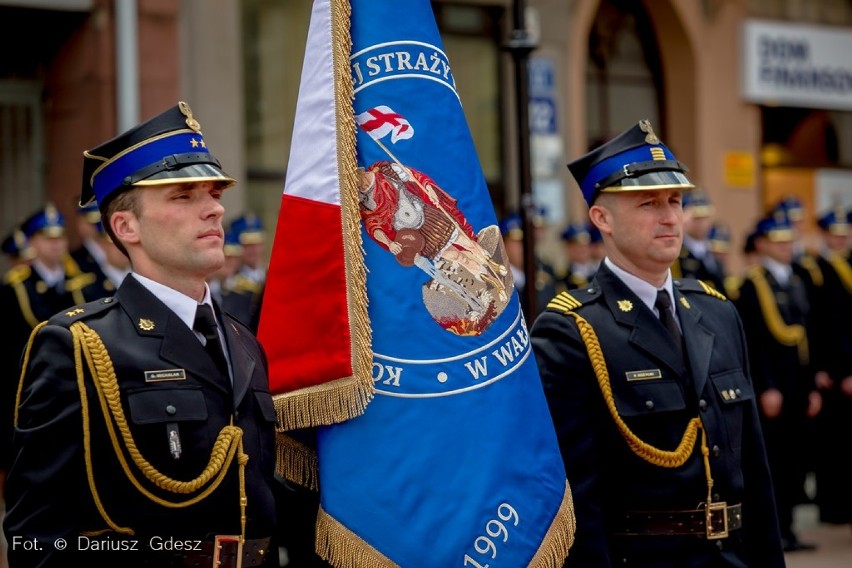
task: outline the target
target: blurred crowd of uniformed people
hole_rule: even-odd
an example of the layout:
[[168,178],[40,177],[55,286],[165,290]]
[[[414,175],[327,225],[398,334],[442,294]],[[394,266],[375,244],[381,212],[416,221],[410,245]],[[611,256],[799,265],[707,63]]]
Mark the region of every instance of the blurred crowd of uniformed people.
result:
[[[850,256],[852,209],[836,206],[814,213],[815,232],[805,235],[806,209],[797,196],[787,196],[774,203],[746,234],[741,251],[733,250],[731,230],[718,213],[707,191],[699,187],[683,195],[683,245],[678,260],[671,266],[672,278],[697,278],[724,294],[736,305],[746,333],[752,374],[760,400],[759,405],[785,547],[789,551],[812,548],[812,544],[800,541],[793,529],[793,508],[800,504],[816,503],[822,523],[852,524],[852,467],[844,444],[852,433],[852,309],[852,260]],[[536,284],[538,304],[532,312],[525,306],[527,317],[531,322],[543,311],[550,299],[562,291],[588,287],[604,254],[600,248],[601,238],[592,224],[586,220],[567,224],[560,233],[563,256],[551,262],[536,255]],[[521,215],[514,213],[502,218],[501,229],[520,297],[524,300],[523,236]],[[530,217],[539,242],[545,223],[545,211],[538,207]],[[732,270],[732,255],[741,254],[742,270]]]

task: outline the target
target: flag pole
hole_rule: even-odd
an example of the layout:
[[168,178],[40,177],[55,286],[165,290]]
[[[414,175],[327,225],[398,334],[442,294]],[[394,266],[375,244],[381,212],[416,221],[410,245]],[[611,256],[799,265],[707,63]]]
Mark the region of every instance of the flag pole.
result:
[[521,301],[527,320],[531,322],[537,311],[535,236],[532,220],[535,206],[532,195],[531,184],[530,155],[528,63],[529,54],[538,47],[534,39],[530,37],[525,25],[525,0],[513,0],[514,27],[509,41],[503,47],[512,55],[515,66],[515,96],[517,123],[519,187],[520,191],[519,206],[522,221],[523,239],[523,256],[525,280],[524,293]]

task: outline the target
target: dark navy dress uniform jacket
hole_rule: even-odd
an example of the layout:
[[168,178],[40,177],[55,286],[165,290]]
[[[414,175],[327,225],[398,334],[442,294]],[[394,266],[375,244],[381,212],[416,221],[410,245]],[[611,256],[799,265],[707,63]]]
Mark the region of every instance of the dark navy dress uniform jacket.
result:
[[[577,520],[576,539],[565,566],[604,568],[610,566],[685,567],[784,567],[770,478],[741,324],[733,304],[706,293],[696,280],[675,281],[674,293],[684,338],[685,356],[681,355],[654,313],[606,266],[602,265],[589,288],[571,293],[583,305],[574,310],[589,322],[597,334],[609,374],[615,407],[630,430],[646,443],[663,450],[676,450],[690,419],[699,416],[706,432],[713,483],[713,500],[742,505],[743,528],[718,541],[699,536],[613,536],[611,528],[629,511],[645,510],[662,511],[698,509],[707,499],[707,482],[700,450],[701,434],[689,459],[680,467],[662,467],[641,459],[628,446],[609,412],[574,317],[552,306],[536,320],[531,330],[531,339],[572,489]],[[631,381],[630,376],[658,377]]]
[[[259,343],[245,326],[225,313],[222,318],[234,376],[231,390],[196,336],[169,308],[129,275],[113,298],[102,299],[57,314],[35,335],[20,398],[19,415],[13,443],[13,461],[8,475],[5,529],[10,542],[15,534],[49,543],[60,537],[76,544],[78,535],[108,529],[90,490],[83,440],[84,415],[90,427],[93,482],[106,514],[119,526],[132,528],[136,538],[212,539],[214,534],[237,535],[241,534],[239,472],[236,458],[218,489],[195,505],[179,508],[166,507],[149,499],[133,486],[116,457],[93,382],[84,362],[86,405],[82,405],[74,363],[71,324],[79,320],[99,334],[108,351],[118,379],[121,407],[139,453],[152,467],[171,479],[193,481],[207,466],[217,434],[231,422],[243,430],[243,450],[248,456],[245,473],[247,539],[271,537],[276,521],[273,493],[275,412],[268,387],[266,358]],[[181,502],[200,493],[174,494],[155,487],[127,457],[130,471],[147,491],[166,501]],[[67,565],[68,553],[57,555],[52,546],[45,546],[43,565]],[[11,565],[38,565],[32,552],[10,552]],[[169,449],[168,429],[178,430],[182,450],[177,460]],[[180,380],[146,381],[147,371],[169,371]],[[122,538],[117,533],[106,531],[106,537]],[[135,557],[130,554],[121,557],[129,563]]]

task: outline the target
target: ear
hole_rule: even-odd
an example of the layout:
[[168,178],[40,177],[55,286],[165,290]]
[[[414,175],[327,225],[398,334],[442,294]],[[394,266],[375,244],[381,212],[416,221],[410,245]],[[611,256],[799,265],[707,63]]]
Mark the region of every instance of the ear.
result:
[[589,212],[589,219],[595,227],[603,233],[610,235],[612,234],[612,216],[610,211],[605,207],[599,204],[595,204],[590,207]]
[[139,231],[139,225],[138,220],[134,214],[128,210],[121,210],[113,213],[110,219],[110,225],[117,239],[126,245],[138,243],[141,238]]

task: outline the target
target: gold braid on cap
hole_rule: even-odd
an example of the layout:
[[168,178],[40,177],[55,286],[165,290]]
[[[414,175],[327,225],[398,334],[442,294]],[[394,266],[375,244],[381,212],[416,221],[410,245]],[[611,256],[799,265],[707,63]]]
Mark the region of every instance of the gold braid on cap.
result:
[[809,359],[809,352],[807,338],[804,326],[797,324],[787,324],[780,313],[772,290],[763,273],[763,267],[755,266],[748,270],[748,278],[754,283],[763,318],[771,335],[780,343],[787,346],[797,346],[800,362],[805,365]]
[[[130,535],[136,534],[133,528],[120,526],[111,519],[100,497],[95,481],[91,440],[89,405],[84,364],[91,376],[114,452],[127,478],[142,495],[159,505],[168,508],[184,508],[202,501],[215,491],[224,479],[235,457],[239,466],[239,476],[241,519],[241,540],[245,540],[246,505],[245,480],[245,467],[249,457],[243,450],[242,429],[231,424],[222,428],[214,442],[208,464],[198,477],[189,481],[175,480],[164,475],[144,458],[135,443],[120,401],[120,391],[115,371],[108,352],[99,335],[80,320],[69,326],[73,341],[74,359],[82,413],[84,455],[88,484],[96,508],[110,529],[81,533],[85,536],[94,536],[112,530],[118,533]],[[199,491],[197,495],[182,501],[169,501],[156,496],[143,486],[129,466],[125,452],[148,481],[166,492],[184,495]],[[47,322],[42,322],[33,330],[24,353],[22,368],[16,395],[14,421],[16,427],[18,422],[18,409],[22,394],[26,369],[35,336]]]

